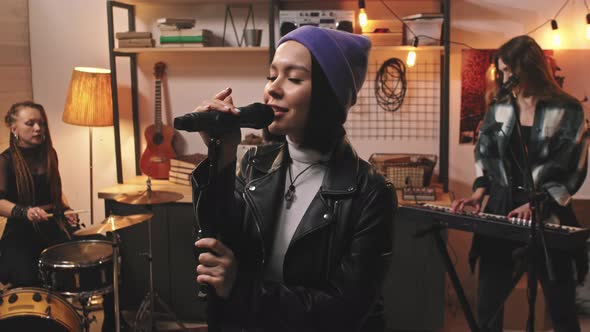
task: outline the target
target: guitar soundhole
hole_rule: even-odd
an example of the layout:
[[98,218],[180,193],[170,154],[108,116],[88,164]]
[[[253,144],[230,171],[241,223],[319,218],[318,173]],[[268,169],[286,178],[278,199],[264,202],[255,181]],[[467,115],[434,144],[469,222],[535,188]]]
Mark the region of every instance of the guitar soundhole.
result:
[[153,142],[155,145],[159,145],[163,143],[163,139],[164,139],[162,134],[160,133],[155,133],[153,137]]

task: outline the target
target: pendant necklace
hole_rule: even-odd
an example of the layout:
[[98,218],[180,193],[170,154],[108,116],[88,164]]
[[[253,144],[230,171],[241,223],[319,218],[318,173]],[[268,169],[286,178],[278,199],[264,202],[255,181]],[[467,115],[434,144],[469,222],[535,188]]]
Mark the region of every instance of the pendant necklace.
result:
[[286,208],[289,210],[295,198],[295,193],[296,189],[295,184],[296,180],[304,173],[313,166],[320,164],[322,162],[318,162],[309,165],[302,171],[298,174],[296,176],[293,180],[292,176],[291,167],[293,165],[289,165],[288,170],[289,177],[290,183],[289,187],[284,196],[286,203]]

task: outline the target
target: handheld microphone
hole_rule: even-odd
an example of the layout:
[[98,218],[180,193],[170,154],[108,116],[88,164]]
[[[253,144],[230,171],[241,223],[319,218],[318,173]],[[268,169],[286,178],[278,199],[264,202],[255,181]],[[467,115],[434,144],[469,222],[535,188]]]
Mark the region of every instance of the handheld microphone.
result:
[[496,102],[500,101],[506,98],[512,91],[515,86],[519,84],[519,79],[518,75],[514,74],[512,74],[508,79],[501,87],[495,97],[494,100]]
[[222,132],[240,127],[259,129],[264,128],[271,124],[274,119],[274,112],[271,107],[261,103],[254,103],[243,107],[239,107],[240,112],[239,116],[225,112],[214,111],[206,112],[193,112],[174,118],[174,129],[192,132],[197,132],[201,131],[212,132]]

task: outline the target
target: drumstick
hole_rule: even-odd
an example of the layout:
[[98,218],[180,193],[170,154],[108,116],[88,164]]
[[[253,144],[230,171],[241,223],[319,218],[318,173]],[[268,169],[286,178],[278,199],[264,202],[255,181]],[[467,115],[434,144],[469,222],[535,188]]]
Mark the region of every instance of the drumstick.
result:
[[[65,215],[75,214],[88,213],[88,211],[86,210],[69,210],[62,213]],[[54,215],[54,213],[49,213],[48,212],[47,217],[53,217]]]

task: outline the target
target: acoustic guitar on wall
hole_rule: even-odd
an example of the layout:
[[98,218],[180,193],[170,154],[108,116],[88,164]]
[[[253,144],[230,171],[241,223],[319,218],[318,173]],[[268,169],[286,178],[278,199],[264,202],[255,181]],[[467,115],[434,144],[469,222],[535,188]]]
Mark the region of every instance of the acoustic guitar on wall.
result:
[[140,159],[140,168],[143,173],[155,179],[166,179],[169,177],[170,163],[170,159],[175,158],[177,153],[173,150],[172,141],[174,134],[174,129],[170,126],[162,123],[161,98],[161,82],[166,68],[166,64],[162,62],[157,62],[154,67],[155,89],[155,103],[154,107],[155,113],[155,123],[146,128],[144,135],[145,135],[147,146]]

